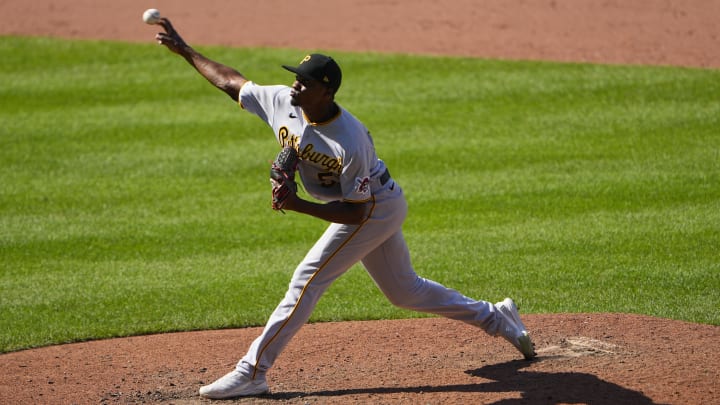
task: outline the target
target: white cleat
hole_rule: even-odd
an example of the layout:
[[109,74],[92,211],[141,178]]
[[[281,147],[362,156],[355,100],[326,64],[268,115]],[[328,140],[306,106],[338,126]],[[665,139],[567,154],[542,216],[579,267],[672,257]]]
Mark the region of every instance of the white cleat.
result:
[[501,302],[494,304],[503,320],[497,333],[514,345],[524,356],[526,360],[532,360],[536,355],[532,341],[528,332],[525,326],[521,320],[516,305],[512,299],[507,298]]
[[269,391],[265,378],[253,380],[243,375],[237,371],[233,370],[224,376],[220,378],[211,384],[201,387],[198,394],[202,397],[212,399],[225,399],[246,396],[254,396],[268,393]]

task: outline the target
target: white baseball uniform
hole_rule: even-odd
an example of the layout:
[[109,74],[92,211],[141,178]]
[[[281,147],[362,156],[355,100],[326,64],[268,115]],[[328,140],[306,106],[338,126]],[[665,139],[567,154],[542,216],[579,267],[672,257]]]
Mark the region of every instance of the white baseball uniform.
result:
[[337,115],[327,122],[317,123],[309,122],[302,109],[290,104],[290,88],[286,86],[261,86],[248,81],[241,89],[239,102],[244,109],[258,116],[271,126],[280,146],[292,146],[298,150],[300,158],[299,175],[305,190],[320,201],[341,201],[372,202],[372,208],[368,219],[359,225],[331,224],[296,268],[285,296],[270,317],[262,333],[251,345],[246,355],[237,363],[236,370],[251,378],[263,378],[285,346],[307,320],[321,296],[331,283],[357,262],[361,262],[369,274],[391,303],[403,308],[435,314],[462,321],[481,328],[493,336],[499,326],[494,305],[485,301],[477,301],[433,281],[419,277],[413,269],[408,249],[401,230],[407,211],[407,204],[400,186],[390,177],[384,162],[377,157],[372,138],[366,127],[341,106]]

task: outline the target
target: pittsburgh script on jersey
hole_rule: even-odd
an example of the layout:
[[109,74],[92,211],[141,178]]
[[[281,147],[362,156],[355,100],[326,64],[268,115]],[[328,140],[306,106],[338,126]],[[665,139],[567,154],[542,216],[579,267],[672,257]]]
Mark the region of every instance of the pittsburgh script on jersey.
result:
[[281,142],[283,147],[288,146],[295,148],[298,152],[300,159],[320,165],[328,171],[340,174],[343,168],[342,157],[332,157],[320,152],[314,151],[314,144],[308,144],[301,150],[297,149],[299,148],[298,144],[299,138],[291,134],[286,127],[282,127],[279,132]]

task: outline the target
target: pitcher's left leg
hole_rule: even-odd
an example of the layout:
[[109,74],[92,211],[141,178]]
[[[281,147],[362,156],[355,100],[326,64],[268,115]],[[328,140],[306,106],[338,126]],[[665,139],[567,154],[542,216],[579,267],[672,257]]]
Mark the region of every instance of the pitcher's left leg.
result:
[[361,227],[347,225],[331,224],[295,270],[287,291],[283,299],[271,315],[262,333],[251,345],[247,353],[237,364],[237,370],[251,379],[264,378],[266,371],[270,368],[286,345],[309,318],[319,299],[331,283],[357,262],[357,258],[345,254],[346,246],[351,243]]

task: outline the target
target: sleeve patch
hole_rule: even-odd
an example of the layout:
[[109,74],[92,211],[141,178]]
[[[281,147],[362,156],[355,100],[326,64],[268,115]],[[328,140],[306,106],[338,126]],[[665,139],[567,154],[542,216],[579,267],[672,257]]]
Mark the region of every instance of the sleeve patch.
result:
[[370,179],[371,178],[367,177],[360,178],[359,177],[355,179],[355,192],[361,194],[365,194],[369,193]]

